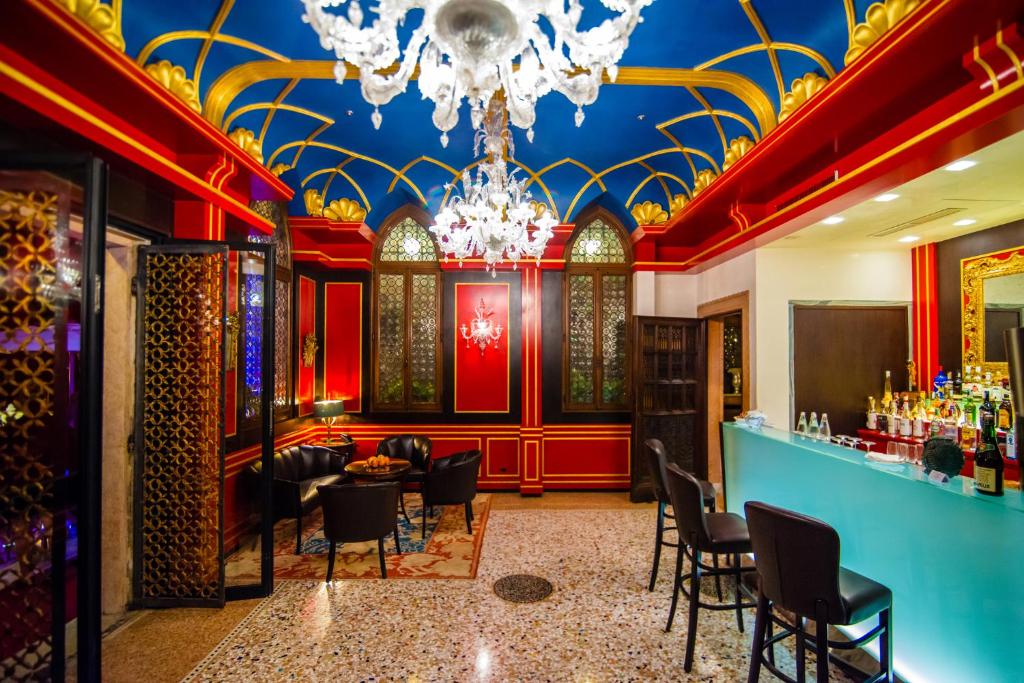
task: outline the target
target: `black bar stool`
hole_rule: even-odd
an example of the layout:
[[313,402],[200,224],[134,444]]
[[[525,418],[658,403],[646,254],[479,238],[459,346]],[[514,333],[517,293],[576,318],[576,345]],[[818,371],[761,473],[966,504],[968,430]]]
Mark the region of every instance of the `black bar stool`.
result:
[[[881,584],[840,566],[840,539],[834,528],[817,519],[760,502],[746,502],[745,509],[757,569],[759,590],[748,683],[757,683],[762,665],[779,678],[790,683],[805,683],[804,647],[817,653],[817,682],[828,682],[829,648],[852,649],[880,636],[880,672],[868,678],[864,683],[892,682],[891,590]],[[765,650],[791,635],[796,636],[796,680],[777,670],[772,657],[765,658]],[[849,625],[861,622],[878,614],[878,624],[858,639],[851,641],[829,641],[828,625]],[[772,608],[776,606],[796,614],[799,624],[793,625],[775,616]],[[804,619],[815,620],[815,633],[813,637],[804,630]],[[769,632],[774,622],[784,631],[775,637]]]
[[[648,589],[653,592],[657,577],[662,546],[676,547],[675,543],[664,540],[664,531],[676,529],[673,527],[665,527],[665,518],[675,519],[673,515],[666,511],[666,506],[671,505],[665,483],[666,479],[667,454],[663,443],[657,437],[645,440],[645,445],[651,477],[658,508],[656,539],[653,563]],[[699,480],[701,488],[704,506],[713,512],[716,505],[716,492],[714,486],[709,481]],[[722,601],[720,576],[715,576],[717,600]],[[714,567],[718,569],[718,559],[716,554],[713,558]]]
[[[675,515],[680,543],[677,549],[673,595],[666,631],[670,631],[680,591],[689,598],[688,626],[684,670],[690,672],[692,667],[696,635],[698,608],[713,610],[735,610],[739,630],[743,632],[742,609],[755,607],[755,603],[741,601],[741,573],[754,571],[754,567],[742,567],[739,555],[752,551],[745,521],[739,515],[728,513],[706,512],[700,482],[674,464],[666,466],[668,492]],[[735,576],[735,602],[720,604],[700,602],[701,575],[718,577],[724,574]],[[724,569],[701,564],[701,553],[730,554],[733,558],[733,567]],[[688,576],[682,576],[683,555],[690,559],[691,570]],[[687,578],[690,582],[688,591],[683,584]]]

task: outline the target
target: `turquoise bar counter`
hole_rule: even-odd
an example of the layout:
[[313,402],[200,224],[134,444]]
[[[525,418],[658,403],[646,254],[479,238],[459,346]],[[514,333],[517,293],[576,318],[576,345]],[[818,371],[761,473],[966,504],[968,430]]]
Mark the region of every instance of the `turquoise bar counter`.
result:
[[919,469],[909,465],[880,465],[865,460],[862,452],[767,428],[758,431],[730,423],[723,426],[723,469],[727,509],[742,515],[745,501],[759,500],[820,518],[836,528],[841,538],[842,564],[888,586],[893,591],[894,655],[896,672],[909,683],[1024,682],[1024,654],[1019,648],[1024,631],[1024,501],[1019,490],[1007,491],[1004,497],[993,498],[974,494],[972,479],[957,477],[943,485],[928,482]]

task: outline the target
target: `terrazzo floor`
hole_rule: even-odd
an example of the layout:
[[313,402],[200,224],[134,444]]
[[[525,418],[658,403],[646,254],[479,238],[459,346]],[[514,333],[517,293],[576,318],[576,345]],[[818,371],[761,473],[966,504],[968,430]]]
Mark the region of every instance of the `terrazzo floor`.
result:
[[[655,513],[650,507],[619,509],[504,509],[497,505],[490,515],[477,580],[381,581],[280,581],[274,595],[261,603],[186,677],[186,681],[279,681],[293,680],[382,681],[742,681],[746,676],[753,613],[748,610],[746,634],[737,631],[734,613],[701,611],[694,669],[689,676],[681,670],[685,635],[685,600],[672,633],[663,632],[671,590],[669,571],[674,554],[667,551],[655,593],[646,591]],[[511,573],[533,573],[553,582],[555,592],[543,602],[531,604],[506,603],[491,592],[494,580]],[[792,660],[779,647],[777,659],[792,674]],[[836,673],[833,681],[850,680]]]

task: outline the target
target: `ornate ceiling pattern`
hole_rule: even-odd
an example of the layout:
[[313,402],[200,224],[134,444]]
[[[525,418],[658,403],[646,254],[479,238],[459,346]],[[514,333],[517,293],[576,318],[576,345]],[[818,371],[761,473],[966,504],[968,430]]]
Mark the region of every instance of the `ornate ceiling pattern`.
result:
[[[601,197],[641,224],[664,222],[731,168],[762,139],[924,0],[888,0],[871,4],[865,0],[658,0],[646,9],[623,58],[616,83],[606,85],[578,130],[573,123],[573,105],[554,94],[540,100],[534,142],[515,129],[515,164],[528,179],[535,199],[549,206],[561,222],[571,222],[581,209]],[[412,200],[435,212],[447,195],[446,185],[481,161],[472,157],[472,129],[465,115],[444,149],[431,122],[431,104],[410,91],[381,109],[383,124],[375,131],[352,69],[343,86],[334,82],[334,63],[302,20],[300,2],[236,2],[232,0],[180,0],[172,4],[147,0],[111,0],[111,5],[78,2],[77,7],[103,8],[103,26],[119,21],[124,49],[144,69],[296,190],[290,213],[361,219],[375,227],[397,204]],[[606,16],[599,3],[590,2],[580,25],[594,25]]]

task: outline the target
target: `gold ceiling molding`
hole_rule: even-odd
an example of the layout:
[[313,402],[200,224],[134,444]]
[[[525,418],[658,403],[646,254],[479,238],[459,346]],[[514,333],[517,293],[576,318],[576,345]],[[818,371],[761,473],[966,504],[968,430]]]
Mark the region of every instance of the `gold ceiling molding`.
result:
[[228,137],[244,151],[260,163],[264,162],[261,149],[261,145],[254,132],[245,128],[238,127],[228,133]]
[[661,204],[650,201],[646,201],[632,206],[631,214],[638,225],[656,225],[665,223],[669,219],[669,214],[662,208]]
[[195,112],[201,114],[201,104],[198,96],[195,82],[188,78],[183,67],[174,65],[169,60],[162,60],[145,66],[145,71],[155,80],[167,90],[180,99]]
[[285,172],[293,168],[287,164],[283,163],[278,163],[271,167],[270,172],[274,175],[279,177]]
[[877,2],[869,6],[865,15],[865,21],[856,25],[850,35],[850,46],[844,57],[845,66],[851,64],[871,46],[915,9],[922,4],[922,0],[884,0],[884,2]]
[[543,202],[532,200],[529,203],[530,208],[534,211],[534,220],[539,219],[545,212],[549,210],[548,206]]
[[111,4],[104,4],[97,0],[55,0],[57,4],[63,7],[82,21],[105,41],[121,53],[125,51],[125,43],[122,32],[120,17],[120,0],[111,0]]
[[709,169],[704,169],[699,171],[694,182],[693,195],[696,196],[708,188],[717,177],[713,170]]
[[801,77],[794,80],[790,91],[783,97],[779,115],[780,124],[827,85],[828,80],[816,73],[810,72]]
[[683,193],[678,193],[673,196],[670,203],[669,213],[673,216],[679,213],[685,208],[689,201],[689,197]]
[[[634,85],[711,88],[726,91],[739,99],[752,111],[762,136],[776,125],[774,108],[769,97],[754,81],[737,73],[715,70],[698,70],[681,68],[643,67],[622,66],[619,70],[615,85]],[[210,87],[203,104],[206,119],[221,128],[225,115],[236,97],[247,88],[262,81],[300,79],[334,80],[334,61],[316,60],[275,61],[262,60],[243,63],[223,72]],[[346,78],[358,78],[358,68],[349,65]]]
[[723,172],[733,165],[743,156],[753,148],[754,142],[746,136],[741,136],[730,141],[728,149],[726,151],[724,161],[722,165]]
[[308,216],[319,217],[323,215],[323,199],[320,193],[314,188],[306,189],[303,195],[306,211]]
[[323,216],[331,220],[346,222],[361,222],[365,219],[367,212],[359,203],[356,199],[342,198],[331,202],[323,209]]

